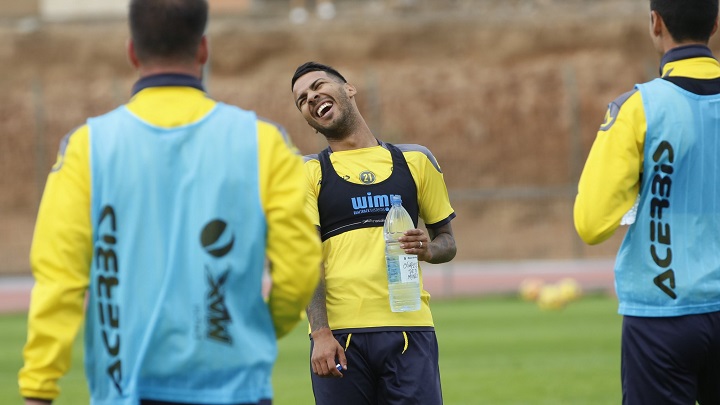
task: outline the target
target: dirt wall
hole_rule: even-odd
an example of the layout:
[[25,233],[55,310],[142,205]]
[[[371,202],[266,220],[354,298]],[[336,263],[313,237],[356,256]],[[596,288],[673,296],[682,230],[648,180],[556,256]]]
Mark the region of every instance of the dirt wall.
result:
[[[656,74],[658,60],[647,37],[646,1],[608,0],[466,1],[455,1],[410,9],[386,9],[374,2],[338,3],[338,18],[326,23],[312,19],[305,25],[290,25],[284,10],[274,13],[213,16],[209,31],[212,56],[207,79],[209,93],[217,99],[247,108],[284,125],[301,151],[314,154],[325,146],[323,138],[315,134],[294,109],[289,80],[296,66],[310,59],[336,66],[359,90],[358,103],[378,138],[397,143],[419,143],[431,149],[442,166],[458,217],[454,224],[459,247],[458,260],[483,260],[611,256],[622,235],[599,247],[583,247],[572,229],[571,212],[577,177],[609,101]],[[0,272],[27,272],[26,255],[41,188],[62,136],[90,116],[100,114],[125,101],[136,77],[125,58],[126,25],[123,21],[40,23],[32,27],[8,24],[0,27],[0,90],[5,97],[0,109],[0,239]]]

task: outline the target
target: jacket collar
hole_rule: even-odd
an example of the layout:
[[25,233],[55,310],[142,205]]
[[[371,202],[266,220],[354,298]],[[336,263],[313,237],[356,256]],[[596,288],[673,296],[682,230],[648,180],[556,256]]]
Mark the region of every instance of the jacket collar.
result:
[[714,57],[710,49],[704,45],[694,44],[692,45],[681,46],[672,49],[663,55],[660,65],[660,75],[662,76],[666,64],[680,60],[701,57],[705,57],[714,58]]
[[200,79],[191,75],[172,73],[164,73],[162,74],[156,74],[140,78],[133,87],[132,92],[132,96],[144,89],[152,87],[190,87],[195,88],[204,92],[205,90]]

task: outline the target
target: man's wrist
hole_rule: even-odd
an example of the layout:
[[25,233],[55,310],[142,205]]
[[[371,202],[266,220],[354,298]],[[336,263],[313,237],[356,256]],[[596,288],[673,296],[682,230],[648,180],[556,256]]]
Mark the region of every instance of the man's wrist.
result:
[[311,335],[313,339],[315,339],[319,337],[323,337],[332,336],[332,332],[328,326],[323,326],[325,327],[321,327],[316,330],[311,331]]
[[52,404],[52,400],[48,399],[36,398],[24,398],[25,402],[25,405],[48,405]]

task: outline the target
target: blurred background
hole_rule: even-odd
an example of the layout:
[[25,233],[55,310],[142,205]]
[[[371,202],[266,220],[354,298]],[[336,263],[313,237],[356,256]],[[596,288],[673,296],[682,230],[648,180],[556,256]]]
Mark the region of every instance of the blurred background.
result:
[[[360,91],[356,100],[377,138],[394,143],[418,143],[429,148],[441,164],[457,218],[453,223],[459,252],[453,264],[471,272],[488,263],[550,262],[555,268],[566,263],[600,263],[611,279],[611,262],[625,230],[596,248],[583,245],[572,225],[572,208],[579,175],[608,103],[636,84],[656,76],[659,62],[648,37],[648,0],[335,0],[331,15],[316,12],[316,3],[308,0],[305,19],[292,19],[289,0],[209,0],[212,14],[208,31],[212,56],[204,79],[211,97],[240,106],[285,126],[303,154],[316,153],[327,145],[304,121],[293,105],[289,81],[296,67],[310,59],[335,66]],[[136,76],[125,57],[127,0],[2,0],[0,8],[0,276],[29,276],[28,256],[35,216],[45,179],[56,157],[60,139],[90,116],[99,115],[127,101]],[[502,272],[536,267],[528,264],[500,267]]]

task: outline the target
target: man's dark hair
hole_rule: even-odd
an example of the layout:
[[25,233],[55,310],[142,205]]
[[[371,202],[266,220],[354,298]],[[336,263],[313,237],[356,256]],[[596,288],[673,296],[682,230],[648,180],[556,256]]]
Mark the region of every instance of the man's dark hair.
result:
[[651,11],[656,11],[662,18],[674,41],[679,43],[689,41],[708,43],[715,21],[718,16],[718,0],[651,0],[650,5]]
[[195,55],[204,34],[208,18],[208,5],[207,0],[132,0],[129,7],[129,21],[131,34],[136,54],[141,61],[154,60],[158,59],[163,60],[182,61],[191,60]]
[[339,80],[343,83],[347,83],[347,80],[336,70],[330,66],[310,61],[312,62],[307,62],[299,66],[296,70],[292,78],[291,85],[291,90],[294,86],[294,83],[302,76],[308,73],[315,71],[321,71],[325,72],[329,75],[334,77]]

